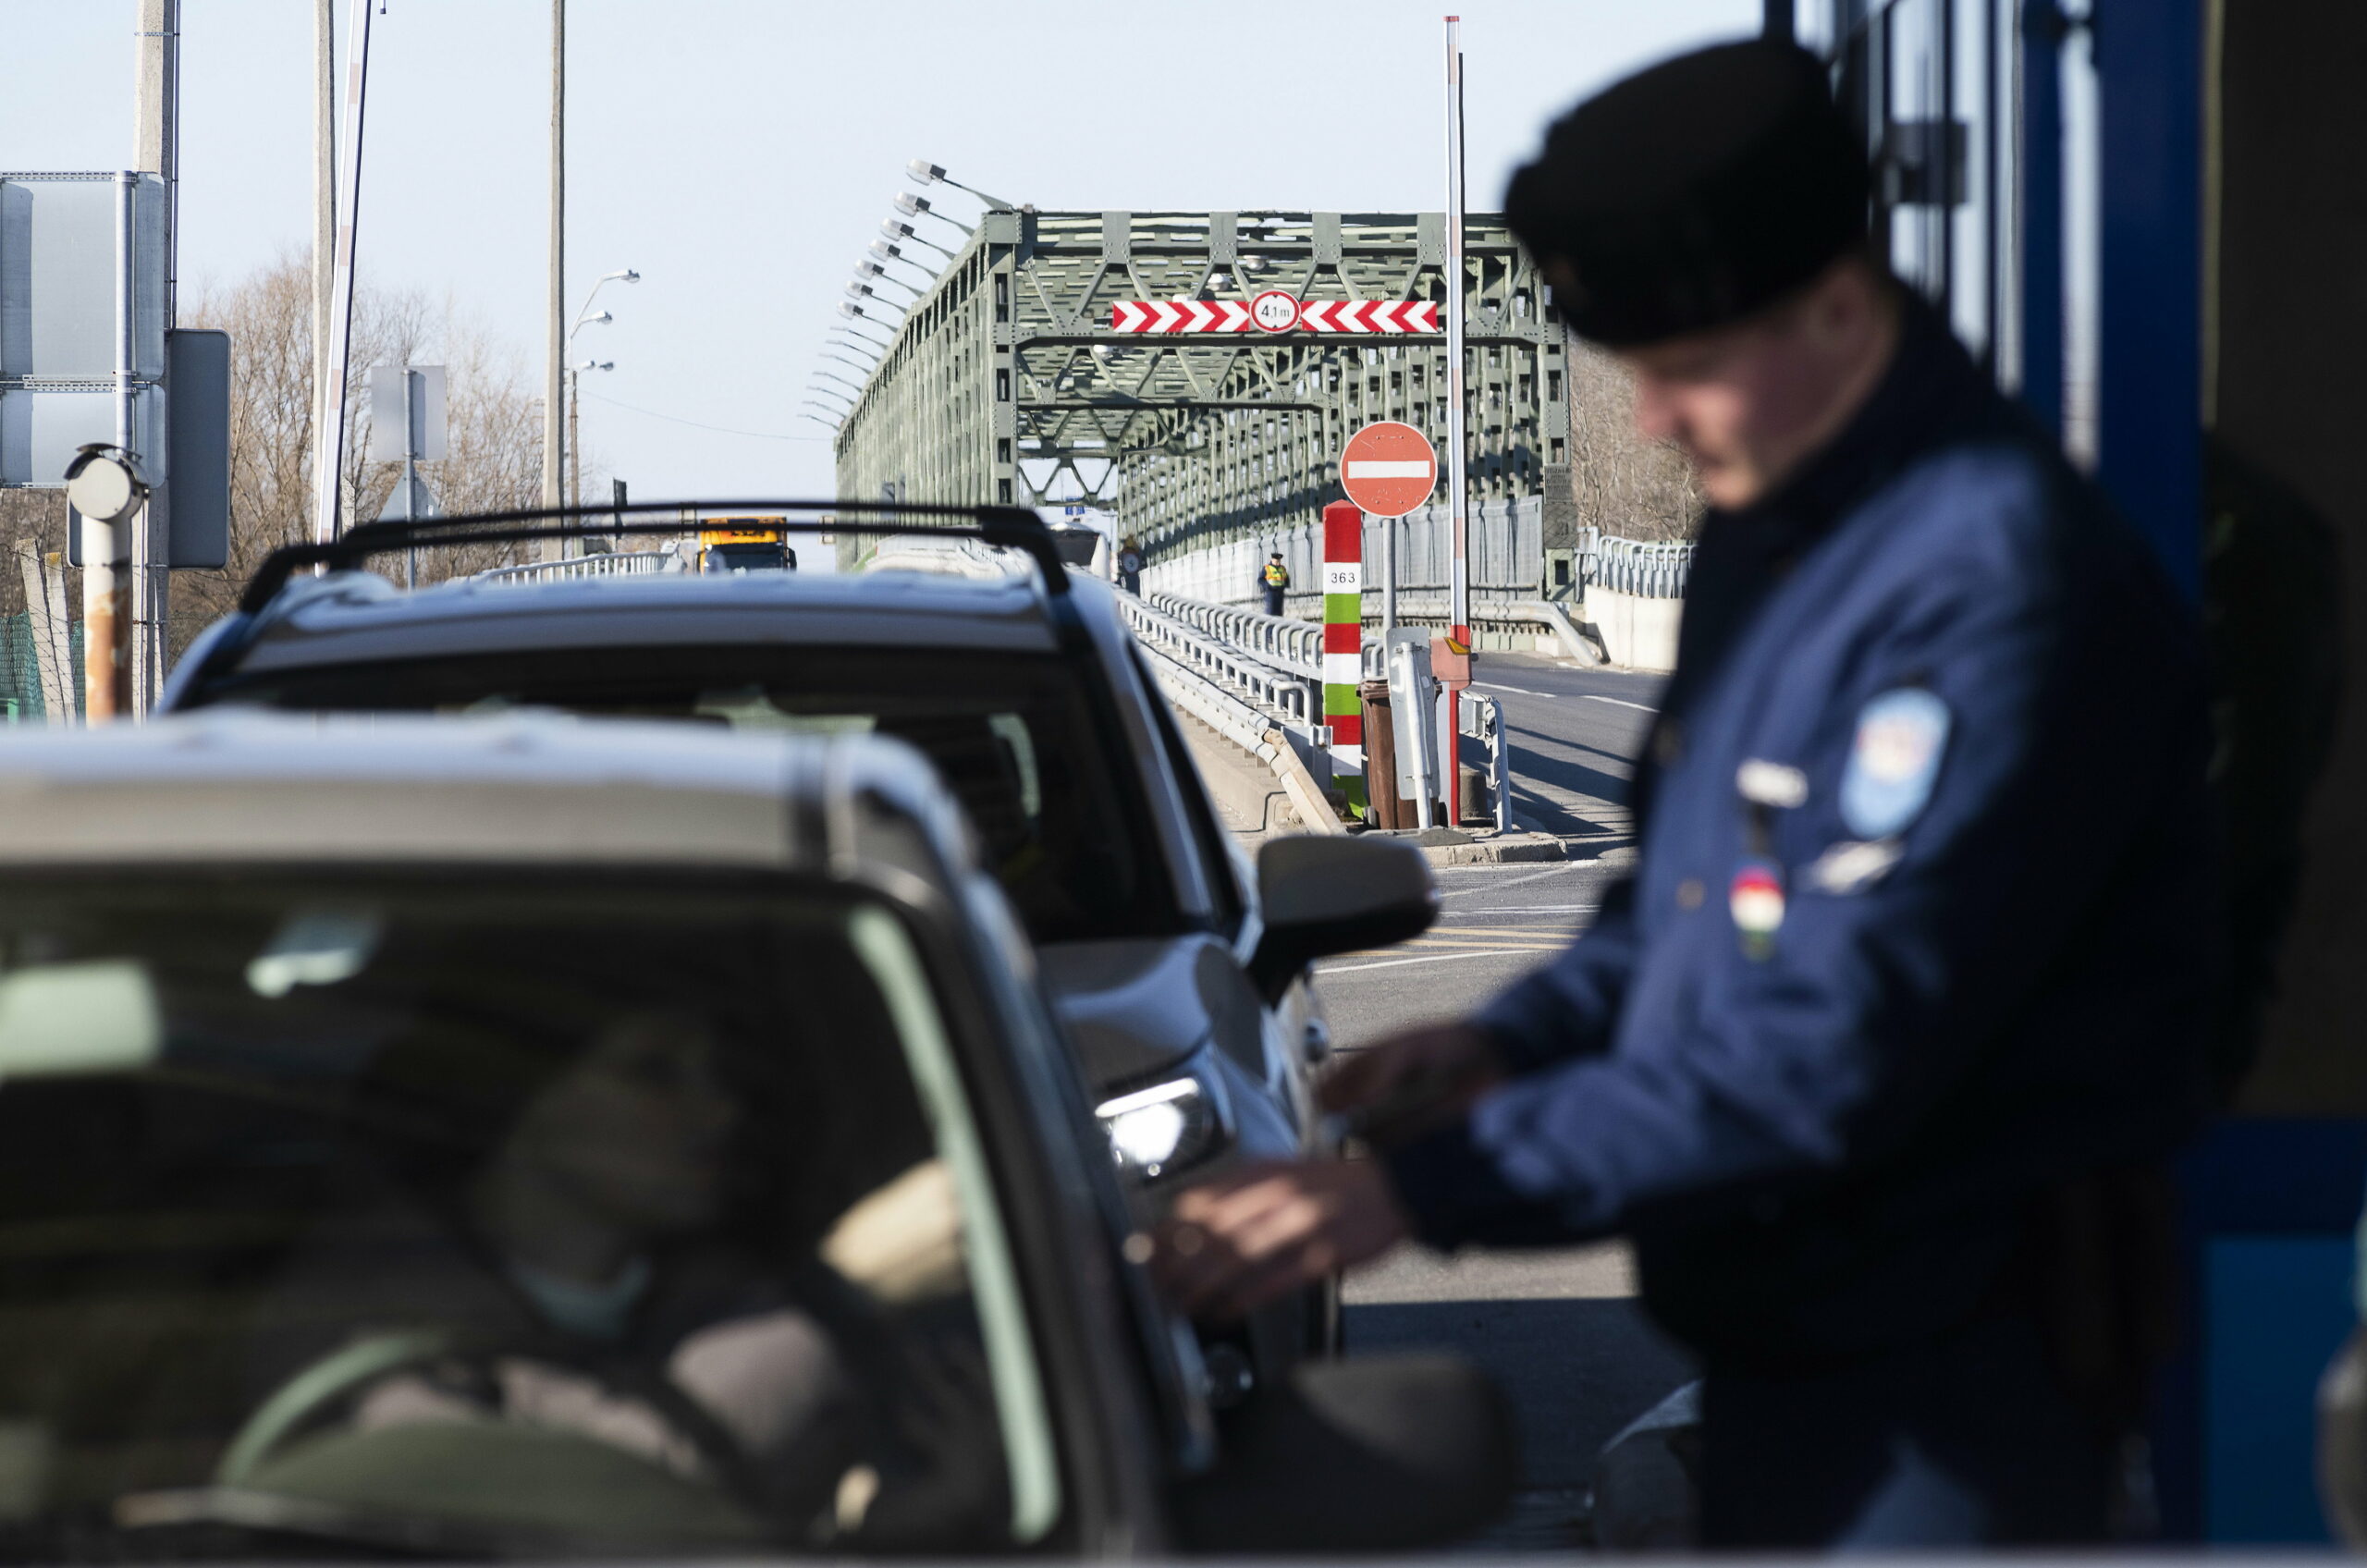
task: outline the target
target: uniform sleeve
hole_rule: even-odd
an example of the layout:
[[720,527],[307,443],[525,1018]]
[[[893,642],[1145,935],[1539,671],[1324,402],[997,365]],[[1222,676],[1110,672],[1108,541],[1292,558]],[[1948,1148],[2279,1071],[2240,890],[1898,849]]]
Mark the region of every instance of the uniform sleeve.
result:
[[1513,1071],[1525,1073],[1562,1060],[1607,1050],[1612,1027],[1625,994],[1637,947],[1632,880],[1622,880],[1607,889],[1596,918],[1584,934],[1554,960],[1500,994],[1475,1019]]
[[[1392,1157],[1392,1177],[1418,1228],[1437,1244],[1597,1235],[1661,1212],[1715,1213],[1739,1197],[1810,1184],[1908,1141],[2042,981],[2044,966],[2070,945],[2139,832],[2193,793],[2179,769],[2201,773],[2199,687],[2173,612],[2132,593],[2083,592],[2074,621],[2062,591],[1985,559],[1933,563],[1861,657],[1840,711],[1826,715],[1802,766],[1810,796],[1786,828],[1787,909],[1766,951],[1748,954],[1720,899],[1682,918],[1718,923],[1699,932],[1685,996],[1626,1025],[1616,1053],[1581,1056],[1508,1084],[1478,1105],[1467,1124]],[[1835,891],[1808,875],[1817,846],[1851,840],[1835,802],[1865,699],[1917,686],[1945,703],[1951,724],[1928,803],[1886,846],[1896,854],[1878,877]],[[1593,967],[1573,958],[1504,998],[1502,1014],[1538,1028],[1550,1006],[1572,1010],[1564,1040],[1599,1039],[1629,965]]]

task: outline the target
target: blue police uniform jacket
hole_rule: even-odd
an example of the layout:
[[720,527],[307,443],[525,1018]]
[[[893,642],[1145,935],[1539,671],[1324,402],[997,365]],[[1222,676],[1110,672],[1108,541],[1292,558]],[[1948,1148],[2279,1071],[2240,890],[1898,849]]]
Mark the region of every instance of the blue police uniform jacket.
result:
[[1760,506],[1706,520],[1692,571],[1677,664],[1635,783],[1640,853],[1634,876],[1610,889],[1589,931],[1479,1015],[1517,1075],[1482,1099],[1466,1123],[1391,1155],[1394,1188],[1428,1241],[1514,1243],[1630,1234],[1646,1306],[1715,1366],[1809,1366],[1920,1341],[2005,1300],[2034,1204],[2067,1180],[2167,1153],[2198,1116],[2215,948],[2203,675],[2195,619],[2141,540],[1974,365],[1934,312],[1910,302],[1899,349],[1872,398],[1838,438]]

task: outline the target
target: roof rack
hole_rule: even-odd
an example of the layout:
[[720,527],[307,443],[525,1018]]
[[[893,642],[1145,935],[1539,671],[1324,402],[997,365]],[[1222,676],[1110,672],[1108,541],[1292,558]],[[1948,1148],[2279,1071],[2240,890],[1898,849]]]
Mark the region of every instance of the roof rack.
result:
[[[688,503],[669,501],[533,508],[423,520],[377,521],[358,526],[332,542],[285,545],[273,550],[258,567],[240,597],[239,609],[250,617],[260,613],[281,593],[298,570],[312,565],[349,570],[371,557],[413,548],[596,536],[678,534],[697,527],[700,514],[733,515],[795,513],[824,514],[806,521],[785,517],[776,526],[783,533],[914,533],[972,539],[1025,553],[1037,569],[1048,594],[1065,595],[1070,591],[1066,569],[1049,527],[1032,508],[987,504],[757,499]],[[621,521],[630,514],[664,514],[663,521]]]

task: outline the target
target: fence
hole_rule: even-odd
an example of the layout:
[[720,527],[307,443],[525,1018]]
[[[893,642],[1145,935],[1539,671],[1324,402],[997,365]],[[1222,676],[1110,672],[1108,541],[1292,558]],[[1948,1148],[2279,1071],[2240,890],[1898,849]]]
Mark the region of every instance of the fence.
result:
[[651,574],[680,569],[679,557],[672,552],[661,551],[618,553],[599,552],[581,557],[493,569],[475,574],[472,581],[483,583],[516,583],[570,579]]
[[[1305,525],[1267,536],[1162,557],[1147,564],[1143,574],[1145,589],[1218,605],[1255,605],[1260,598],[1262,569],[1270,552],[1282,551],[1293,585],[1286,594],[1286,607],[1306,613],[1319,610],[1322,542],[1319,526]],[[1474,595],[1482,599],[1537,599],[1547,595],[1541,497],[1482,502],[1472,508],[1467,538],[1467,563]],[[1363,555],[1367,611],[1377,612],[1386,571],[1390,533],[1394,531],[1399,592],[1417,594],[1445,594],[1451,583],[1452,530],[1445,508],[1434,505],[1395,520],[1365,519]],[[1607,535],[1592,528],[1580,530],[1574,554],[1576,583],[1650,598],[1682,598],[1694,546],[1689,541],[1643,542]]]
[[[0,723],[43,722],[47,716],[35,655],[31,617],[26,613],[0,616]],[[80,716],[83,696],[82,623],[72,622],[69,633],[70,664],[75,694],[75,716]]]

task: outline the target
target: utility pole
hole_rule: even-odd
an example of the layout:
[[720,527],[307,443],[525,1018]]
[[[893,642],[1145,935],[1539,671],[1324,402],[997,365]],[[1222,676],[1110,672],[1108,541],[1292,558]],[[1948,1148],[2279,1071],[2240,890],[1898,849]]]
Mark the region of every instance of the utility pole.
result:
[[[564,308],[565,115],[565,0],[552,0],[551,63],[548,326],[542,480],[543,506],[555,509],[562,504],[561,479],[563,371],[568,335]],[[556,535],[544,541],[543,553],[546,559],[564,558],[565,539]]]
[[[336,127],[337,97],[334,67],[334,0],[313,0],[314,83],[313,104],[314,202],[312,265],[313,304],[313,423],[315,441],[325,439],[335,416],[327,405],[327,349],[333,336],[332,317],[337,232]],[[322,498],[315,496],[315,511],[322,509]]]
[[353,0],[348,32],[349,62],[337,199],[338,202],[327,340],[315,349],[324,359],[322,412],[324,423],[315,435],[314,542],[326,545],[337,537],[355,260],[372,7],[372,0]]
[[[164,326],[168,333],[175,325],[178,181],[178,90],[180,0],[139,0],[136,63],[135,168],[157,174],[164,190]],[[133,717],[144,716],[160,683],[166,658],[169,602],[169,495],[168,491],[142,507],[117,529],[129,531],[129,539],[119,539],[117,555],[129,554],[129,582],[117,585],[115,603],[129,612],[117,632],[117,643],[129,642],[121,686]],[[153,471],[164,468],[164,453],[142,454]],[[129,446],[131,434],[129,426],[118,430],[118,445]],[[121,589],[129,586],[128,606]]]

